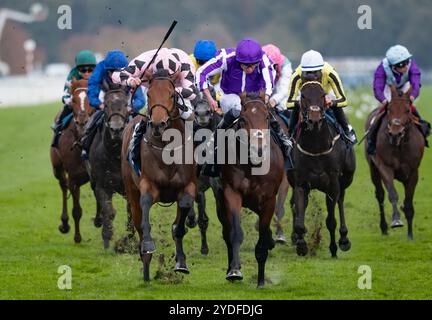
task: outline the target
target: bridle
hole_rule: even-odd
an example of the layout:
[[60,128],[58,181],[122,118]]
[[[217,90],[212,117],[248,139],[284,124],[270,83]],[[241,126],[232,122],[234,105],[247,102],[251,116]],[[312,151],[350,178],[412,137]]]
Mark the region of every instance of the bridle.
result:
[[[112,112],[108,117],[105,122],[105,126],[108,127],[109,127],[109,125],[111,118],[115,116],[119,116],[122,120],[124,124],[125,123],[127,122],[127,115],[125,115],[119,112]],[[125,94],[127,98],[127,96],[126,91],[120,88],[118,89],[109,90],[107,93],[108,94],[116,93],[117,92]],[[107,114],[108,109],[109,108],[105,108],[104,110]]]
[[162,77],[157,77],[153,78],[149,81],[149,85],[151,85],[151,82],[155,80],[164,80],[169,81],[172,86],[174,90],[174,93],[172,97],[174,109],[170,111],[165,105],[158,103],[153,104],[149,108],[149,118],[150,118],[148,123],[149,125],[154,121],[151,119],[154,108],[158,107],[164,109],[167,115],[168,116],[167,121],[162,121],[165,122],[166,127],[168,127],[168,122],[178,120],[180,117],[180,113],[179,108],[176,108],[178,99],[180,97],[184,106],[184,100],[182,96],[175,89],[175,85],[172,79],[168,77],[164,77],[160,76]]
[[[312,105],[307,108],[302,108],[302,99],[300,99],[300,107],[301,113],[300,111],[301,120],[300,118],[301,123],[306,123],[307,125],[307,129],[311,130],[311,122],[308,116],[308,110],[312,111],[313,112],[320,112],[321,116],[321,120],[324,121],[326,117],[326,115],[324,109],[317,105]],[[301,86],[300,91],[307,85],[315,84],[320,86],[323,89],[322,83],[318,81],[307,81]]]
[[[411,115],[412,114],[408,108],[410,115],[407,122],[403,125],[402,124],[400,118],[395,118],[390,121],[390,119],[388,120],[387,127],[386,135],[388,136],[390,143],[391,145],[394,138],[395,140],[396,138],[396,144],[394,145],[398,146],[405,136],[408,128],[410,127],[412,122]],[[405,101],[411,103],[411,102],[408,98],[402,97],[392,97],[392,99],[387,108],[390,112],[392,101],[396,100]],[[392,125],[399,126],[403,127],[402,128],[397,134],[392,134],[391,131],[391,127]]]

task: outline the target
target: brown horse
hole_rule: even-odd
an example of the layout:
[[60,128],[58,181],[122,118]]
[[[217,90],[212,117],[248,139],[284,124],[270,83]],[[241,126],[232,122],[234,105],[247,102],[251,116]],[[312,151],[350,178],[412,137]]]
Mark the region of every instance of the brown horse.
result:
[[[79,202],[80,196],[80,187],[89,181],[89,177],[84,164],[80,157],[81,149],[77,146],[80,139],[84,133],[84,127],[88,120],[93,110],[89,105],[87,94],[87,80],[77,80],[73,79],[71,87],[72,99],[73,118],[67,127],[63,130],[59,139],[58,148],[51,147],[50,154],[54,175],[58,180],[62,191],[63,201],[63,206],[61,218],[61,224],[59,227],[60,232],[65,233],[69,232],[70,228],[68,223],[67,200],[67,194],[68,190],[72,193],[73,205],[72,213],[75,224],[75,232],[74,241],[77,243],[81,242],[81,238],[79,226],[79,222],[82,215],[82,209]],[[59,114],[57,114],[56,119],[58,118]]]
[[[242,162],[241,157],[237,151],[241,150],[241,145],[247,144],[242,140],[237,140],[227,148],[235,148],[236,160],[233,164],[221,164],[221,178],[223,189],[217,196],[217,211],[218,217],[223,227],[223,237],[226,243],[228,254],[227,280],[241,280],[243,276],[240,270],[240,245],[243,239],[243,233],[240,223],[240,209],[245,206],[259,215],[259,238],[255,248],[255,256],[258,263],[258,287],[264,286],[264,279],[265,265],[269,250],[273,249],[275,244],[271,233],[270,224],[275,210],[276,196],[283,177],[283,157],[281,151],[274,141],[264,134],[269,128],[269,112],[264,100],[264,93],[261,92],[259,96],[252,93],[241,95],[242,108],[238,122],[235,126],[236,134],[241,129],[245,129],[247,133],[248,146],[247,161]],[[265,159],[261,163],[268,162],[268,171],[264,174],[254,174],[253,170],[258,160],[257,156]],[[218,138],[218,152],[220,152],[222,140]],[[230,156],[233,152],[229,151],[226,155]],[[257,142],[256,146],[251,143]]]
[[163,153],[177,148],[171,149],[167,146],[167,142],[162,140],[163,132],[167,129],[174,129],[183,138],[180,148],[185,154],[185,123],[180,117],[180,112],[177,103],[178,94],[175,89],[174,83],[178,74],[171,75],[165,70],[159,70],[153,76],[148,71],[145,77],[149,82],[148,94],[149,118],[146,132],[140,144],[141,173],[139,177],[132,169],[127,160],[129,146],[135,126],[144,117],[138,116],[129,123],[124,132],[122,151],[122,175],[126,193],[131,208],[134,225],[139,235],[141,243],[140,252],[143,263],[144,282],[150,280],[149,270],[152,254],[155,250],[155,245],[150,232],[151,227],[149,218],[151,206],[157,202],[168,203],[177,202],[177,215],[172,227],[172,234],[176,247],[176,262],[175,271],[189,273],[183,248],[183,238],[186,232],[185,221],[188,213],[193,205],[196,194],[196,164],[168,164],[163,159]]
[[[384,190],[381,182],[383,182],[388,192],[389,200],[393,206],[393,211],[391,227],[394,228],[403,226],[397,206],[398,204],[398,194],[395,188],[393,180],[396,179],[404,184],[405,192],[405,199],[402,208],[408,223],[408,238],[413,240],[412,223],[414,214],[413,199],[415,190],[418,180],[418,168],[421,162],[424,150],[425,143],[422,135],[414,123],[418,120],[411,112],[410,90],[404,94],[398,92],[395,87],[391,87],[392,99],[387,109],[387,113],[383,116],[377,135],[376,155],[371,156],[366,153],[366,157],[370,167],[371,177],[373,183],[375,187],[375,194],[379,204],[380,212],[380,227],[383,234],[387,234],[388,228],[384,212]],[[369,116],[366,123],[366,129],[370,128],[372,120],[379,114],[380,110],[376,108]],[[367,142],[365,146],[367,148]]]

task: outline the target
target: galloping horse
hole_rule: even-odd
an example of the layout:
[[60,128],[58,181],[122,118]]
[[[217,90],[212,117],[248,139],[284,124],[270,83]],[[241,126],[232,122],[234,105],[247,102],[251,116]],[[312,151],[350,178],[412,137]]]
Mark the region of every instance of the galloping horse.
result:
[[[218,190],[221,188],[220,179],[200,174],[201,166],[198,166],[197,196],[196,200],[198,208],[198,220],[197,222],[200,229],[201,237],[201,253],[206,256],[209,252],[206,234],[209,222],[209,219],[206,212],[206,199],[205,192],[210,188],[211,188],[215,197],[216,197]],[[201,92],[193,102],[195,115],[194,124],[194,131],[204,129],[214,132],[222,117],[218,113],[213,112],[206,98],[205,98]],[[195,212],[193,206],[186,220],[186,225],[193,228],[196,224],[195,219]],[[203,141],[194,141],[195,147]]]
[[103,123],[96,134],[89,151],[89,157],[91,185],[95,195],[98,209],[94,222],[96,227],[102,226],[102,236],[105,248],[107,249],[113,234],[113,229],[112,222],[115,216],[115,210],[112,204],[112,197],[115,192],[121,195],[125,195],[121,174],[121,164],[120,160],[121,156],[122,136],[128,117],[128,89],[119,85],[103,83],[105,92],[104,101],[105,105],[103,119]]
[[[216,205],[218,217],[223,227],[223,235],[228,251],[228,259],[227,280],[241,280],[243,276],[240,270],[240,245],[243,239],[243,234],[240,223],[240,209],[245,206],[259,215],[259,238],[255,248],[255,256],[258,263],[258,287],[264,286],[264,279],[265,265],[269,250],[273,249],[275,245],[270,228],[271,221],[274,213],[277,192],[283,178],[283,157],[280,149],[272,139],[267,135],[270,141],[266,140],[264,132],[269,129],[269,113],[264,100],[264,92],[259,95],[251,93],[241,95],[242,108],[238,122],[233,128],[237,131],[241,129],[246,130],[249,142],[247,159],[246,164],[242,162],[237,151],[235,164],[221,164],[221,178],[223,189],[218,193]],[[253,170],[260,157],[265,159],[261,163],[268,162],[268,172],[264,174],[254,174]],[[238,151],[245,142],[237,139],[233,147]],[[217,147],[220,151],[220,139]],[[258,145],[251,145],[255,141]]]
[[[393,211],[391,227],[394,228],[403,226],[397,206],[398,204],[398,195],[392,180],[396,179],[404,184],[405,192],[405,199],[402,208],[408,223],[408,238],[413,240],[412,223],[414,214],[413,199],[415,190],[418,180],[418,168],[421,162],[425,145],[423,136],[415,125],[418,120],[411,112],[410,108],[411,104],[410,97],[411,89],[405,94],[401,93],[400,94],[394,86],[391,88],[392,98],[387,110],[387,114],[383,116],[377,135],[376,155],[371,156],[366,153],[366,157],[370,167],[371,177],[373,183],[375,187],[375,193],[380,209],[380,227],[383,234],[387,234],[388,228],[384,212],[384,190],[382,184],[383,181],[388,192],[389,200],[393,206]],[[379,114],[380,110],[376,108],[369,116],[366,123],[366,129],[370,128],[373,119]],[[367,143],[365,146],[367,151]]]
[[[175,89],[174,83],[179,73],[171,74],[166,70],[160,69],[153,75],[146,71],[145,79],[149,82],[148,94],[149,118],[146,132],[140,144],[141,173],[138,177],[127,161],[129,144],[131,140],[134,128],[144,117],[138,116],[127,125],[124,134],[122,153],[122,174],[127,196],[131,206],[133,221],[141,241],[140,252],[143,264],[143,271],[144,281],[150,281],[150,265],[152,254],[156,248],[150,232],[151,227],[149,218],[152,205],[158,202],[167,203],[177,202],[177,215],[172,227],[172,236],[176,245],[176,262],[175,271],[189,273],[183,248],[183,238],[186,232],[185,225],[185,220],[193,204],[196,194],[196,163],[188,164],[169,164],[164,161],[163,153],[181,149],[185,155],[185,123],[180,117],[179,107],[176,102],[179,94]],[[167,148],[167,142],[162,140],[162,135],[166,129],[172,129],[182,137],[182,142],[180,146],[173,149]]]
[[341,136],[326,119],[325,93],[320,82],[312,81],[304,83],[301,89],[300,111],[301,113],[294,152],[294,160],[295,166],[294,170],[288,172],[288,178],[294,189],[294,206],[295,216],[294,229],[297,248],[297,254],[302,256],[307,254],[308,250],[304,235],[306,231],[304,220],[305,213],[308,203],[308,197],[311,189],[318,189],[326,194],[327,216],[326,225],[330,233],[331,242],[329,247],[332,257],[337,257],[337,247],[335,239],[336,220],[334,211],[337,202],[340,215],[340,235],[339,246],[342,251],[350,250],[351,244],[347,236],[348,230],[345,223],[344,208],[344,201],[345,191],[352,182],[355,169],[355,156],[353,148],[341,140]]
[[54,175],[59,181],[63,197],[63,206],[61,218],[61,224],[59,227],[60,233],[68,233],[70,229],[68,222],[67,201],[67,190],[71,192],[73,200],[73,206],[72,213],[75,224],[75,231],[74,240],[77,244],[81,242],[81,237],[79,223],[82,213],[82,209],[80,205],[80,187],[89,181],[89,177],[84,164],[80,156],[81,151],[77,144],[84,133],[84,127],[88,120],[93,109],[89,106],[87,94],[87,80],[77,80],[73,78],[71,87],[72,99],[73,119],[63,131],[59,139],[58,148],[51,147],[50,154]]

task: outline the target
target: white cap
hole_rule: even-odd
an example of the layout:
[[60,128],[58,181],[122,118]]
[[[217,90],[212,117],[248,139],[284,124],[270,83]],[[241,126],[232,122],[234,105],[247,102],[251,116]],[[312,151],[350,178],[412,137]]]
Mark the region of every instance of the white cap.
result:
[[301,62],[302,71],[313,71],[320,70],[322,69],[324,65],[324,61],[322,55],[318,52],[313,50],[309,50],[302,55]]

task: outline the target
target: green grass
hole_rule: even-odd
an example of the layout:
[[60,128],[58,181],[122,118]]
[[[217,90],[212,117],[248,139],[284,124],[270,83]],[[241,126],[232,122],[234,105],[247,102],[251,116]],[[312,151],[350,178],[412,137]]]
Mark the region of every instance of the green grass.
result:
[[[191,275],[162,277],[159,281],[154,279],[158,266],[158,255],[164,254],[168,264],[159,268],[165,272],[174,266],[172,259],[174,244],[171,238],[170,227],[175,215],[174,208],[155,207],[151,212],[152,231],[158,247],[151,266],[152,282],[143,284],[139,255],[116,255],[112,249],[105,251],[102,246],[101,231],[95,228],[91,220],[95,212],[95,201],[88,185],[82,188],[82,205],[84,212],[81,222],[83,242],[78,245],[73,243],[73,221],[71,216],[71,232],[65,236],[57,230],[60,221],[61,195],[57,182],[50,171],[49,148],[52,136],[49,126],[60,105],[52,104],[35,107],[0,109],[0,299],[306,299],[432,299],[432,216],[431,151],[426,149],[420,172],[421,177],[415,196],[414,241],[407,241],[406,227],[390,231],[389,236],[382,236],[379,227],[378,209],[364,156],[363,146],[356,147],[357,167],[355,179],[346,196],[346,215],[352,247],[348,252],[338,251],[338,259],[330,258],[328,233],[325,227],[325,220],[323,195],[315,192],[311,195],[316,205],[311,205],[307,214],[307,225],[310,235],[315,226],[321,224],[323,238],[314,256],[298,257],[292,245],[278,246],[269,254],[266,267],[266,277],[270,281],[263,290],[256,290],[257,265],[253,254],[258,232],[254,230],[255,214],[242,213],[242,222],[245,238],[241,248],[242,270],[245,277],[242,282],[231,283],[224,280],[227,262],[225,245],[221,236],[221,228],[214,211],[214,203],[209,194],[208,208],[210,219],[208,235],[210,252],[206,258],[200,254],[199,230],[195,227],[186,234],[184,244]],[[115,223],[115,239],[119,238],[125,231],[125,201],[117,196],[114,202],[117,212]],[[72,290],[58,290],[58,268],[61,264],[72,267]],[[360,290],[357,286],[359,275],[357,271],[360,265],[369,265],[372,269],[372,290]],[[423,95],[417,106],[424,118],[432,119],[432,111],[429,105],[432,100],[432,87],[423,88]],[[361,93],[370,93],[366,90],[349,93],[353,98],[353,109],[359,108]],[[352,113],[351,120],[359,135],[363,132],[363,120],[357,120]],[[287,207],[284,225],[287,235],[291,232],[291,214]],[[390,220],[390,205],[386,202],[387,216]]]

